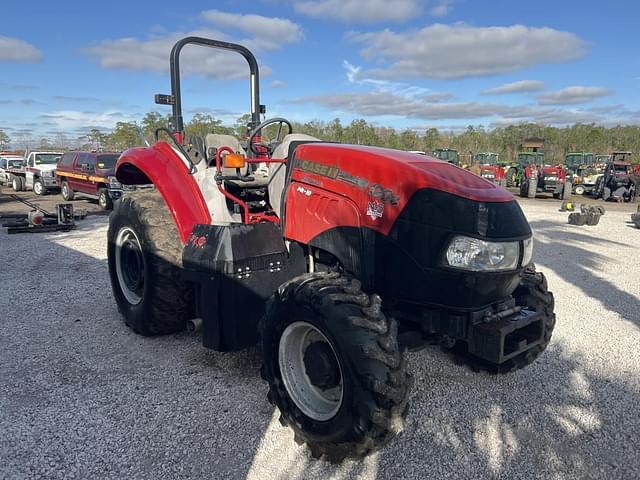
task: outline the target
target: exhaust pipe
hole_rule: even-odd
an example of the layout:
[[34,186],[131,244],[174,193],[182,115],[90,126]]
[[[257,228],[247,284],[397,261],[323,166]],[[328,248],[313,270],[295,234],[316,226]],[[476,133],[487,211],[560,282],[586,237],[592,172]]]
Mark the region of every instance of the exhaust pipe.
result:
[[191,333],[196,333],[201,330],[203,322],[201,318],[195,318],[187,321],[186,327],[188,332]]

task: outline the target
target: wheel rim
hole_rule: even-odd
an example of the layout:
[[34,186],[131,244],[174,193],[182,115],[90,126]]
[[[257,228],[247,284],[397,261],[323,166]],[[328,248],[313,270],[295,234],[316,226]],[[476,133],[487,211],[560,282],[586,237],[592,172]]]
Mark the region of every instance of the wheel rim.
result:
[[580,187],[576,187],[575,192],[578,195],[582,195],[584,192],[584,188]]
[[35,183],[34,181],[34,192],[37,194],[41,194],[42,192],[42,186],[40,182],[36,181]]
[[282,334],[279,344],[279,366],[285,389],[297,407],[307,416],[318,421],[327,421],[334,417],[341,407],[344,393],[342,370],[334,348],[323,333],[314,326],[306,322],[298,321],[289,325]]
[[103,193],[101,193],[99,197],[99,203],[101,207],[105,208],[107,203],[106,199],[106,195]]
[[14,178],[12,182],[12,186],[15,192],[16,191],[18,190],[17,180]]
[[128,227],[123,227],[118,233],[115,243],[115,262],[116,272],[120,288],[127,301],[133,305],[139,304],[142,299],[144,288],[144,258],[138,237],[133,230]]
[[69,195],[68,194],[68,187],[66,183],[62,185],[62,195],[65,200],[67,199]]

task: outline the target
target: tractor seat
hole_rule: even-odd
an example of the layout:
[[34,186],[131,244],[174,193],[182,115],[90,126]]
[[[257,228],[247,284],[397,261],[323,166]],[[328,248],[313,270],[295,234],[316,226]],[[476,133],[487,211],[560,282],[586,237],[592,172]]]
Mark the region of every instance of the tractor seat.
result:
[[[280,217],[281,211],[282,195],[286,179],[286,164],[280,163],[274,163],[269,165],[269,174],[268,191],[270,204],[276,214]],[[276,159],[289,158],[291,152],[289,152],[293,142],[320,142],[320,139],[304,134],[289,134],[284,137],[282,142],[273,150],[272,158]]]

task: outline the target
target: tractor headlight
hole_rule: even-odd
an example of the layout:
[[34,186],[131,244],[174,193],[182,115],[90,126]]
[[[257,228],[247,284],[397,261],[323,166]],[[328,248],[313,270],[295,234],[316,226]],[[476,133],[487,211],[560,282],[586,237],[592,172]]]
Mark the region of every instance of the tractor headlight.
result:
[[464,236],[455,236],[451,242],[446,252],[446,260],[449,266],[462,269],[474,271],[491,271],[512,270],[517,268],[520,251],[520,242],[516,241],[512,242],[491,242]]
[[118,181],[116,177],[112,176],[109,176],[108,178],[109,184],[109,188],[114,189],[122,189],[122,184]]
[[532,260],[533,250],[533,236],[532,236],[522,242],[523,246],[523,251],[522,266],[525,267],[530,264]]

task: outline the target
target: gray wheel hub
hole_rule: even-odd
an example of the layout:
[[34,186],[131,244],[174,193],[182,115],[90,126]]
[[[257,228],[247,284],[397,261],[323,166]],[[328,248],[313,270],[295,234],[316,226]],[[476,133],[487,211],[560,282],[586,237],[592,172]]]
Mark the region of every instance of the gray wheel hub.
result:
[[122,227],[117,235],[115,242],[115,260],[116,274],[121,291],[128,302],[133,305],[137,305],[141,302],[144,290],[144,258],[138,237],[132,229],[128,227]]
[[298,321],[287,326],[280,339],[278,354],[280,371],[286,391],[296,405],[306,416],[318,421],[328,421],[336,415],[342,404],[344,392],[342,370],[333,346],[324,334],[317,328],[308,322]]

